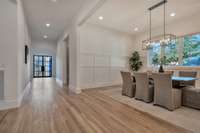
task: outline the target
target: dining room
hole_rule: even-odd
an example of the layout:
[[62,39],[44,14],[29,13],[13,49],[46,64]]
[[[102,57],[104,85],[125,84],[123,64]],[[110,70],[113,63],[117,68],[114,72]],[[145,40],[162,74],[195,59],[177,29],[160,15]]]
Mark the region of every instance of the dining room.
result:
[[[133,39],[133,45],[126,47],[126,43],[123,44],[124,47],[119,50],[116,47],[121,40],[117,40],[110,50],[109,44],[108,42],[107,46],[102,46],[104,43],[96,45],[95,40],[91,45],[99,46],[95,56],[90,56],[93,61],[84,63],[81,64],[81,85],[85,88],[94,88],[99,87],[101,93],[111,97],[117,101],[130,106],[137,110],[144,112],[174,124],[187,129],[191,130],[196,133],[200,131],[199,125],[200,119],[200,67],[200,46],[199,11],[196,7],[200,6],[198,1],[181,1],[162,0],[158,1],[154,1],[141,7],[142,3],[137,4],[138,8],[134,8],[136,13],[129,14],[125,7],[132,11],[127,4],[120,7],[124,9],[119,11],[118,11],[116,7],[121,2],[108,2],[101,8],[89,19],[89,24],[85,27],[90,27],[90,35],[93,37],[98,32],[91,32],[92,28],[90,26],[92,22],[92,27],[99,25],[105,28],[115,29],[127,32],[128,26],[134,36]],[[104,34],[105,36],[99,34],[99,39],[102,39],[102,43],[106,41],[107,37],[111,37],[107,34]],[[84,54],[83,61],[89,60],[90,55],[87,53],[87,58]],[[124,21],[120,20],[120,18],[126,19],[125,14],[130,17]],[[113,49],[118,50],[117,53],[110,54]],[[133,24],[124,26],[129,22],[132,20]],[[100,58],[102,50],[105,54]],[[94,20],[99,17],[103,20]],[[111,51],[108,55],[108,59],[106,52]],[[141,10],[143,10],[144,16],[142,16]],[[140,16],[136,15],[140,10]],[[118,20],[118,23],[114,23],[114,20]],[[123,82],[119,82],[119,76],[122,81]],[[126,48],[126,52],[123,51],[125,46]],[[130,1],[125,1],[131,5]],[[87,68],[87,72],[83,72]],[[131,14],[133,19],[130,19]],[[91,71],[88,70],[92,67]],[[90,44],[88,40],[88,45]]]

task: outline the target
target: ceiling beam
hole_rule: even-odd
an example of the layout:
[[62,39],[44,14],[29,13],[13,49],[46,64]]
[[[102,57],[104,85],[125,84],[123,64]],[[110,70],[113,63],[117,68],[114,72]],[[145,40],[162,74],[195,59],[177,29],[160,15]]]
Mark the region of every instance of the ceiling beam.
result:
[[80,26],[84,24],[97,10],[102,7],[107,0],[99,0],[95,5],[94,7],[90,9],[87,13],[81,20],[82,21],[79,21],[78,25]]

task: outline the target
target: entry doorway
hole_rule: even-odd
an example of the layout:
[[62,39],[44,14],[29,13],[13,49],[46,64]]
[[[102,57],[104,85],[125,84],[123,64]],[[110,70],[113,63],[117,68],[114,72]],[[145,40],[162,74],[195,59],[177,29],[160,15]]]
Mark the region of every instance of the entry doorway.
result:
[[34,55],[33,58],[33,77],[35,78],[39,78],[52,77],[52,56],[40,55]]

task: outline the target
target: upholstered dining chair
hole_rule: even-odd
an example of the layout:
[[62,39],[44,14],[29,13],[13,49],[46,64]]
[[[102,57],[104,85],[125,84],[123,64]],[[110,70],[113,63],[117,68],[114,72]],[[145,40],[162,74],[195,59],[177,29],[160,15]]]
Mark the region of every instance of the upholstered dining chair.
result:
[[150,82],[149,77],[147,72],[136,72],[138,73],[134,73],[134,74],[136,81],[136,90],[135,99],[137,100],[141,100],[145,102],[149,103],[153,101],[153,97],[154,87],[152,83]]
[[127,97],[133,98],[135,95],[136,84],[135,83],[133,80],[133,77],[132,77],[130,72],[125,72],[121,71],[122,81],[123,79],[122,90],[122,95],[129,96]]
[[[193,71],[180,71],[179,74],[180,77],[191,77],[196,78],[197,76],[197,72]],[[195,81],[189,81],[185,82],[183,80],[180,84],[183,86],[195,86]]]
[[152,77],[154,80],[154,105],[158,105],[167,108],[167,109],[172,111],[176,109],[177,108],[181,107],[182,95],[182,91],[179,89],[173,88],[172,85],[172,78],[171,80],[172,75],[167,73],[154,73],[153,72]]

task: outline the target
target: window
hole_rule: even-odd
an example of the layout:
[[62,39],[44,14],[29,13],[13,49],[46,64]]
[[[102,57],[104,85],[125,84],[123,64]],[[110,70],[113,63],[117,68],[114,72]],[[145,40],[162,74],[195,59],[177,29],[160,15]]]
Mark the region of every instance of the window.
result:
[[161,55],[161,47],[159,43],[155,43],[151,49],[149,51],[149,61],[151,62],[148,62],[152,65],[158,65],[159,64],[159,60]]
[[189,36],[184,37],[183,55],[183,66],[200,66],[200,34],[197,35]]
[[167,65],[172,66],[182,65],[183,66],[200,66],[200,34],[196,34],[194,35],[190,35],[179,38],[177,40],[171,41],[173,42],[169,45],[165,46],[160,46],[160,44],[158,43],[154,44],[152,48],[150,49],[149,50],[149,54],[148,62],[149,60],[149,65],[158,65],[160,61],[161,55],[166,57],[166,61],[165,61]]
[[178,58],[179,54],[178,56],[177,45],[177,41],[175,40],[173,40],[171,44],[164,47],[164,55],[166,58],[166,64],[172,66],[180,64],[178,62]]

